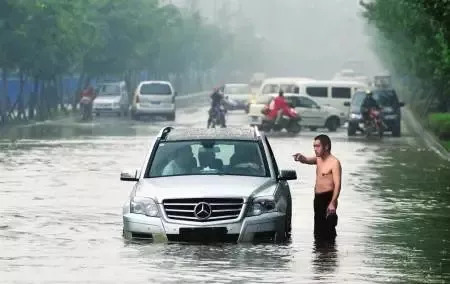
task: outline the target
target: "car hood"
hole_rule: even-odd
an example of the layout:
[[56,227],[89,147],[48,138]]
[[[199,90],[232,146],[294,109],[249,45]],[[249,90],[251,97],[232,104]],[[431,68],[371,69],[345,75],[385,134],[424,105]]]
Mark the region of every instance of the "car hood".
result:
[[97,103],[118,103],[120,100],[120,95],[116,95],[118,96],[100,96],[96,98],[94,102]]
[[161,203],[164,199],[175,198],[200,198],[204,197],[213,198],[241,197],[246,198],[255,195],[263,196],[270,195],[274,193],[276,183],[273,179],[266,177],[229,176],[216,176],[218,175],[204,176],[195,175],[191,176],[184,176],[166,177],[143,179],[137,184],[135,194],[137,196],[153,198],[157,203]]

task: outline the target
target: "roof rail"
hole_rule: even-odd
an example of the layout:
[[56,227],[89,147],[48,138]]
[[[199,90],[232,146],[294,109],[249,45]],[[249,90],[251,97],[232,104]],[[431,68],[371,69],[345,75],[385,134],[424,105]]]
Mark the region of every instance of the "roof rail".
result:
[[167,136],[170,132],[170,131],[174,129],[174,128],[170,126],[166,126],[168,127],[164,127],[160,132],[160,135],[159,135],[162,140],[165,140]]

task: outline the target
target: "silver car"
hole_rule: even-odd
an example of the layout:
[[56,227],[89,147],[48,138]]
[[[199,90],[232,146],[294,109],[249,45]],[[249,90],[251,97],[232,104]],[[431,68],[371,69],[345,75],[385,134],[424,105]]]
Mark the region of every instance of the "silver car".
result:
[[98,87],[97,92],[97,96],[93,103],[93,112],[98,116],[103,113],[109,113],[127,116],[130,105],[129,102],[129,98],[125,81],[120,81],[116,82],[101,83]]
[[287,181],[296,179],[296,172],[292,170],[279,170],[268,139],[255,128],[234,129],[230,128],[210,129],[176,129],[167,126],[161,130],[149,150],[141,170],[121,173],[121,180],[136,182],[130,195],[123,207],[123,236],[128,239],[147,239],[155,241],[189,241],[200,242],[213,241],[226,242],[283,241],[290,237],[292,204],[289,186]]

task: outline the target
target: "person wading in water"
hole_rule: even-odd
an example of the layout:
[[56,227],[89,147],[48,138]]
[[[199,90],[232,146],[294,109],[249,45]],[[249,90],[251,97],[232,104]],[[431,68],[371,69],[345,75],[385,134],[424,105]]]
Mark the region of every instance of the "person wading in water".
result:
[[316,157],[306,157],[300,153],[293,154],[295,161],[305,164],[316,165],[316,180],[315,187],[314,210],[314,235],[316,239],[325,240],[334,240],[336,236],[337,215],[336,210],[341,189],[341,184],[342,170],[340,162],[336,157],[331,154],[331,141],[328,135],[321,135],[315,136],[313,146]]

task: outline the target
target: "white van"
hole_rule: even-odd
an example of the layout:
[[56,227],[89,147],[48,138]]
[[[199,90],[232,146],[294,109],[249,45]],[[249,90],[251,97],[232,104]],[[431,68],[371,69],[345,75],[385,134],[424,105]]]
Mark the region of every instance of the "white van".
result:
[[260,90],[260,94],[257,100],[258,103],[263,103],[267,101],[271,95],[279,92],[280,88],[286,93],[302,94],[303,93],[308,95],[313,98],[317,103],[321,105],[334,107],[343,113],[347,114],[349,110],[344,104],[346,102],[350,102],[353,94],[358,90],[368,88],[366,84],[360,82],[350,81],[324,80],[317,80],[306,78],[274,78],[265,80]]
[[171,83],[167,81],[144,81],[139,83],[136,89],[131,110],[132,118],[138,120],[143,115],[161,115],[166,116],[168,120],[173,121],[175,120],[176,111],[175,100],[176,93]]

